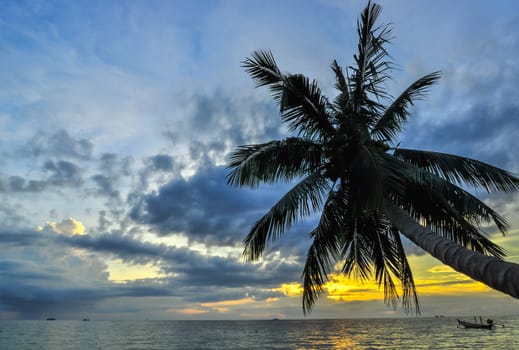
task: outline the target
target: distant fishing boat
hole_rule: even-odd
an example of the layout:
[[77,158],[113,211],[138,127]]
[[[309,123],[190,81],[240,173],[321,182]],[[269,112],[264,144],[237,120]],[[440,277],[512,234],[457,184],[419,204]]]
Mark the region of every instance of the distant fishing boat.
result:
[[48,321],[54,321],[57,319],[53,317],[49,317],[45,319]]
[[90,319],[88,318],[83,318],[82,322],[83,321],[90,321]]
[[458,323],[458,328],[462,327],[463,328],[484,329],[489,329],[489,330],[494,328],[495,324],[492,319],[487,319],[485,324],[482,321],[480,317],[480,323],[476,323],[468,322],[463,320],[457,319]]

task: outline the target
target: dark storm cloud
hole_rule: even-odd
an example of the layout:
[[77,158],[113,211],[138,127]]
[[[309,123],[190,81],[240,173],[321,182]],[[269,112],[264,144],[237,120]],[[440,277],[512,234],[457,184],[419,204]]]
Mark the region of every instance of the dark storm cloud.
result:
[[143,242],[134,239],[121,233],[113,233],[109,234],[104,234],[93,237],[89,235],[74,236],[70,237],[60,235],[58,239],[64,243],[77,248],[82,248],[91,251],[112,254],[126,261],[145,263],[158,259],[163,252],[161,246]]
[[48,288],[21,282],[15,283],[12,282],[7,285],[2,285],[0,292],[0,304],[3,310],[16,312],[16,318],[21,319],[43,319],[47,317],[70,312],[75,313],[85,308],[88,304],[98,300],[99,291],[68,288],[64,289],[54,288]]
[[[102,300],[121,297],[164,296],[172,295],[174,290],[167,286],[149,281],[148,285],[136,283],[124,285],[115,285],[107,283],[106,266],[93,255],[87,253],[99,251],[105,253],[113,250],[117,254],[118,250],[113,244],[117,244],[123,247],[118,251],[127,250],[121,256],[127,258],[131,255],[131,261],[140,261],[138,254],[155,255],[159,250],[128,249],[130,244],[121,239],[101,237],[88,244],[83,243],[91,238],[84,237],[81,245],[76,240],[47,231],[38,232],[29,230],[2,230],[0,234],[0,244],[4,247],[8,247],[11,254],[4,254],[0,260],[0,310],[16,312],[16,318],[42,318],[58,314],[74,316]],[[86,255],[76,256],[68,255],[70,247],[85,248]]]
[[82,172],[81,168],[73,163],[68,161],[61,160],[57,161],[48,160],[44,163],[43,168],[49,175],[48,179],[48,183],[57,186],[78,186],[83,183]]
[[45,181],[33,180],[27,180],[20,176],[10,176],[5,179],[0,179],[0,192],[41,192],[46,189],[47,184]]
[[496,26],[493,32],[485,32],[475,38],[465,49],[470,51],[461,51],[445,62],[443,67],[436,67],[443,70],[443,76],[438,85],[432,89],[426,101],[420,101],[411,118],[406,131],[402,136],[402,147],[423,148],[461,155],[478,159],[503,168],[519,172],[519,156],[517,144],[517,130],[519,130],[519,84],[519,70],[516,63],[509,57],[515,57],[519,49],[519,40],[510,34],[518,31],[519,21],[511,21],[504,26]]
[[42,241],[45,238],[41,234],[32,230],[26,230],[15,228],[10,229],[5,227],[5,224],[0,231],[0,245],[5,246],[30,246]]
[[116,189],[117,183],[117,179],[100,174],[98,174],[91,177],[91,178],[97,186],[96,193],[99,195],[110,197],[115,199],[119,199],[120,192]]
[[198,287],[238,288],[247,287],[269,288],[278,286],[282,283],[289,281],[298,280],[300,275],[300,266],[282,261],[272,261],[264,262],[261,266],[257,266],[240,262],[233,259],[219,257],[205,256],[199,256],[191,260],[185,260],[183,264],[173,264],[169,265],[172,270],[167,272],[181,273],[173,280],[185,286]]
[[133,220],[139,223],[151,225],[160,234],[164,236],[175,233],[184,233],[191,240],[209,244],[234,245],[240,242],[250,226],[259,218],[257,211],[268,206],[269,201],[274,202],[271,191],[265,191],[262,196],[251,195],[251,190],[234,188],[226,185],[226,179],[227,169],[220,167],[207,167],[198,171],[194,176],[188,179],[180,178],[172,180],[159,188],[158,192],[144,195],[138,200],[131,211],[130,215]]
[[477,159],[505,169],[519,169],[519,157],[517,143],[517,130],[519,130],[519,105],[494,106],[482,104],[473,106],[465,112],[457,114],[440,125],[434,126],[427,122],[423,125],[412,124],[412,129],[408,130],[406,146],[412,144],[418,144],[423,148],[450,153]]
[[104,203],[112,210],[109,212],[120,211],[121,199],[121,188],[124,188],[122,183],[126,177],[132,177],[132,170],[133,159],[129,157],[120,158],[117,154],[111,153],[103,153],[97,160],[97,172],[89,178],[91,179],[96,188],[88,188],[86,193],[99,197],[104,197],[108,199],[107,203]]
[[[42,287],[35,284],[14,281],[1,287],[0,291],[0,305],[4,311],[15,311],[17,319],[42,319],[51,316],[57,316],[61,318],[76,318],[84,312],[88,313],[94,311],[97,303],[108,299],[126,297],[161,297],[174,295],[173,290],[169,288],[158,285],[153,286],[132,284],[120,286],[103,287],[99,286],[90,288],[86,287],[82,288],[76,288],[71,286],[65,287]],[[124,309],[127,310],[131,309],[131,305]]]
[[247,264],[237,259],[205,255],[187,248],[181,248],[143,242],[124,235],[120,233],[114,233],[91,237],[87,235],[77,236],[59,236],[55,238],[72,247],[85,249],[92,252],[108,253],[127,262],[144,264],[149,263],[160,263],[164,272],[176,275],[172,279],[176,286],[205,286],[233,287],[254,286],[276,286],[290,278],[299,278],[300,270],[300,265],[280,260],[274,260],[264,261],[261,265]]
[[137,222],[150,225],[156,228],[161,235],[166,235],[174,233],[185,233],[191,240],[223,245],[230,244],[237,238],[238,231],[241,235],[244,231],[243,215],[247,215],[246,208],[254,207],[254,198],[249,198],[237,195],[236,191],[225,185],[226,170],[218,166],[199,170],[192,178],[187,180],[181,178],[173,180],[161,187],[158,192],[142,196],[130,213],[131,218]]
[[143,160],[143,166],[139,172],[140,184],[138,188],[135,188],[133,192],[130,196],[132,197],[140,195],[140,192],[146,191],[150,183],[163,183],[173,176],[180,176],[180,172],[182,169],[182,165],[174,158],[167,154],[157,154],[152,156],[148,157]]
[[[0,307],[4,310],[16,312],[17,318],[42,318],[55,315],[75,317],[82,312],[92,311],[100,301],[116,298],[127,297],[154,297],[177,296],[188,302],[211,302],[234,299],[240,299],[250,295],[259,300],[269,297],[280,296],[279,292],[268,292],[264,289],[278,287],[281,283],[299,279],[300,265],[278,259],[270,259],[258,264],[247,264],[237,259],[206,255],[189,249],[143,242],[121,233],[106,234],[93,237],[88,235],[70,236],[54,234],[50,232],[18,231],[0,232],[0,241],[3,246],[18,247],[20,251],[37,247],[38,251],[45,251],[43,255],[33,253],[30,259],[20,261],[21,255],[14,259],[7,256],[0,260],[0,272],[3,278],[0,282]],[[80,286],[73,282],[77,274],[86,272],[81,270],[97,253],[121,259],[128,263],[153,264],[160,267],[167,277],[138,280],[119,285],[111,284],[94,279],[90,282],[85,279]],[[82,249],[90,258],[70,258],[64,266],[59,260],[53,264],[42,259],[61,256],[67,248]],[[101,264],[92,267],[99,274],[106,274]],[[258,287],[265,292],[257,292]],[[94,276],[85,275],[88,279]]]
[[50,134],[44,131],[38,131],[32,138],[24,148],[25,153],[32,156],[54,156],[58,158],[71,158],[87,160],[91,158],[93,149],[93,144],[88,140],[84,138],[80,138],[76,139],[69,135],[69,133],[65,130],[61,129],[52,134]]
[[[175,130],[165,132],[174,145],[187,145],[187,159],[174,158],[161,154],[148,158],[141,173],[141,188],[135,190],[128,196],[131,207],[130,216],[135,222],[151,225],[157,233],[164,236],[174,233],[183,233],[192,241],[221,245],[234,245],[239,244],[251,225],[260,217],[259,208],[267,208],[278,199],[272,196],[272,190],[266,190],[260,195],[250,196],[250,190],[237,189],[226,186],[226,169],[213,165],[224,161],[231,146],[262,142],[283,138],[279,114],[275,103],[255,100],[250,97],[233,98],[218,91],[210,95],[195,94],[185,102],[189,107],[189,112],[176,123]],[[180,176],[181,170],[196,168],[196,174],[187,180]],[[153,181],[164,184],[155,192],[145,194],[146,190]],[[160,173],[169,175],[160,177]]]
[[174,168],[174,161],[173,157],[170,156],[165,154],[159,154],[149,158],[150,167],[154,170],[159,171],[171,172]]
[[100,157],[98,162],[99,164],[99,169],[103,175],[114,177],[119,176],[128,176],[132,175],[132,167],[133,161],[132,157],[128,157],[120,158],[117,154],[111,153],[103,153]]

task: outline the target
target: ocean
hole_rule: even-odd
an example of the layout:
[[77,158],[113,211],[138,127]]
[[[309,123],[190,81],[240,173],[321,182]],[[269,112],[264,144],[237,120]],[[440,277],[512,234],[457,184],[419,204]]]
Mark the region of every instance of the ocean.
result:
[[513,317],[493,317],[495,322],[505,324],[492,330],[468,329],[457,328],[456,317],[380,319],[292,320],[250,321],[67,321],[63,320],[51,321],[0,321],[0,349],[4,350],[43,349],[48,350],[81,349],[124,350],[165,349],[223,349],[227,350],[242,349],[491,349],[519,349],[519,316]]

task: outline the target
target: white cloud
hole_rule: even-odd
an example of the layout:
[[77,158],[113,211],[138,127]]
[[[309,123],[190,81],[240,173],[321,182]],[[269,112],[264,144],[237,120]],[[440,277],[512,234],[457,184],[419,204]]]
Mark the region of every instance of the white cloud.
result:
[[48,231],[56,233],[70,236],[77,235],[86,235],[85,226],[81,222],[73,218],[69,218],[65,219],[58,223],[58,222],[47,221],[44,225],[37,228],[38,231],[48,232]]

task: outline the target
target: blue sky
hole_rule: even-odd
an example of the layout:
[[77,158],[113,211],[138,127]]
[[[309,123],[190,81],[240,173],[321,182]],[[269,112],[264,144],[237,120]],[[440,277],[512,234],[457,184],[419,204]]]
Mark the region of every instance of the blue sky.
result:
[[[265,90],[257,89],[240,64],[255,49],[271,49],[283,71],[305,74],[318,80],[327,96],[334,96],[331,63],[334,58],[344,67],[352,63],[356,45],[356,19],[367,2],[361,1],[202,1],[2,1],[0,7],[0,191],[3,200],[0,204],[0,318],[25,318],[164,319],[233,319],[303,317],[297,289],[311,221],[301,223],[271,248],[262,262],[247,265],[241,258],[241,242],[250,227],[287,188],[282,184],[254,190],[226,186],[225,156],[236,145],[264,142],[286,136],[274,104]],[[416,104],[411,120],[400,138],[402,146],[453,153],[482,160],[518,174],[519,80],[519,3],[508,1],[396,1],[382,1],[382,23],[392,23],[395,38],[389,49],[398,69],[388,87],[395,95],[418,77],[440,69],[444,75],[426,99]],[[423,315],[507,314],[519,312],[519,302],[469,282],[426,256],[419,249],[408,246],[421,292]],[[321,298],[310,317],[377,317],[405,315],[385,307],[382,293],[373,292],[373,285],[351,286],[345,299]],[[489,227],[489,233],[508,250],[510,260],[519,262],[519,197],[513,194],[483,197],[511,222],[510,236],[502,238]]]

